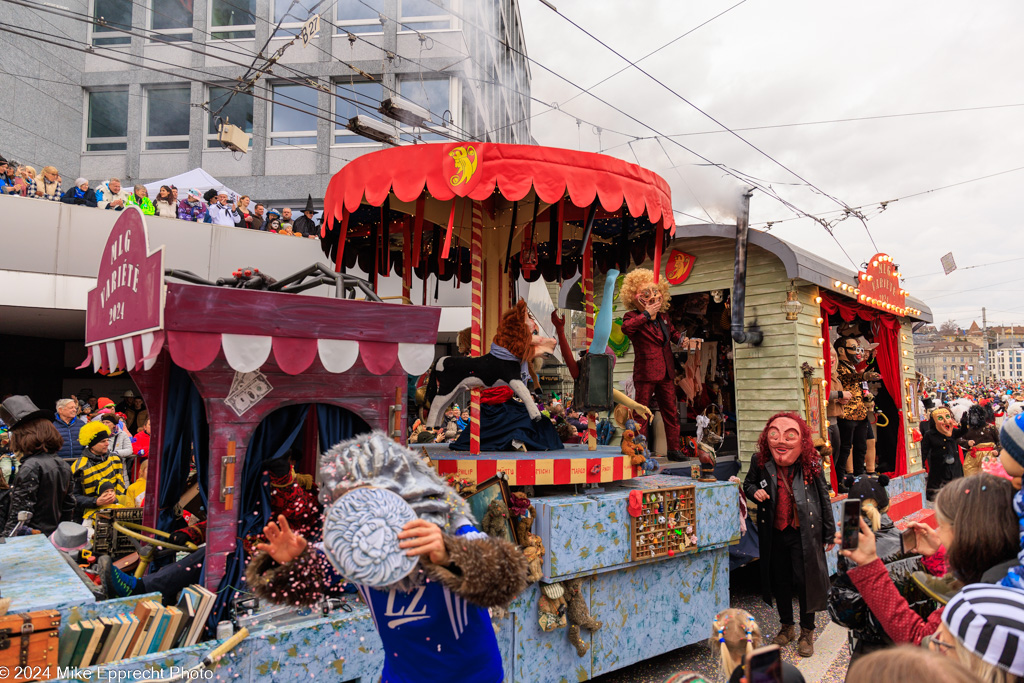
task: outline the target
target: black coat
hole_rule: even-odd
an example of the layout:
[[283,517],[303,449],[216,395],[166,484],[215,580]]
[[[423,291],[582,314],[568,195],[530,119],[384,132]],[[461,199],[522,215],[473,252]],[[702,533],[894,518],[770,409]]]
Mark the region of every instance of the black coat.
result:
[[[958,440],[967,432],[962,426],[952,430],[951,436],[947,437],[933,427],[923,434],[921,445],[923,458],[928,470],[926,484],[927,498],[932,501],[940,488],[950,481],[963,476],[963,469],[960,457]],[[946,464],[947,456],[951,456],[952,463]]]
[[47,535],[51,534],[62,521],[74,521],[75,498],[73,492],[71,467],[56,454],[38,453],[24,456],[12,486],[9,512],[3,535],[8,536],[17,523],[18,511],[30,511],[34,515],[26,525]]
[[88,206],[93,208],[97,207],[97,201],[95,191],[91,188],[85,191],[82,197],[76,197],[75,192],[78,188],[73,187],[64,193],[60,200],[63,203]]
[[313,220],[307,217],[303,214],[294,221],[293,231],[307,237],[312,236],[319,236],[319,230]]
[[[801,464],[797,463],[793,484],[793,493],[797,509],[804,560],[806,607],[809,612],[825,611],[830,585],[824,546],[833,543],[836,530],[836,525],[832,514],[829,491],[821,474],[812,478],[813,485],[809,487],[805,485]],[[776,464],[771,460],[764,468],[757,464],[759,456],[755,455],[743,484],[745,496],[755,502],[754,493],[764,487],[770,497],[768,501],[757,503],[757,526],[760,542],[760,568],[763,598],[769,604],[773,604],[770,578],[772,535],[774,527],[775,503],[778,497]]]

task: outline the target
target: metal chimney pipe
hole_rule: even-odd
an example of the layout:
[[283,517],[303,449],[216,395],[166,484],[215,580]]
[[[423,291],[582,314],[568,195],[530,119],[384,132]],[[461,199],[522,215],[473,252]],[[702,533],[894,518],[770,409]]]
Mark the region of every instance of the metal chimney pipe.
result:
[[734,341],[740,344],[747,343],[758,346],[763,342],[763,334],[755,325],[746,331],[744,327],[745,286],[747,264],[747,250],[749,223],[749,201],[752,193],[748,191],[743,195],[742,202],[737,219],[736,245],[732,299],[731,324],[731,335]]

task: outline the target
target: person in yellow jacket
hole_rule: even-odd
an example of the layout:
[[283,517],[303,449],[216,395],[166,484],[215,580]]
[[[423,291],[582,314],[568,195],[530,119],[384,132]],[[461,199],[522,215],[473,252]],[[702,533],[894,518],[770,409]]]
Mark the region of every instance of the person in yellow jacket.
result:
[[79,442],[84,448],[81,456],[72,465],[76,508],[84,520],[91,520],[98,508],[116,505],[120,496],[126,495],[123,464],[119,456],[108,454],[110,429],[103,421],[93,421],[83,426],[79,433]]

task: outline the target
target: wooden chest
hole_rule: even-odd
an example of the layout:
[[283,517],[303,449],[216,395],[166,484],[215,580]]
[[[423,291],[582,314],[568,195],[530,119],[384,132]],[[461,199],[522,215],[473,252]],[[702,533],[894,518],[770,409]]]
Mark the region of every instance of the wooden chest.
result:
[[54,609],[16,614],[10,614],[0,617],[0,664],[8,673],[4,680],[18,682],[45,679],[55,676],[58,659],[58,632],[61,620],[60,613]]

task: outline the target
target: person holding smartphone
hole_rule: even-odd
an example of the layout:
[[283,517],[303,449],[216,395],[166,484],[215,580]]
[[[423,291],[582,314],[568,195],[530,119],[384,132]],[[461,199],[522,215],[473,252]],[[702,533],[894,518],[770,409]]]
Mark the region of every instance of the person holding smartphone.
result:
[[[829,489],[824,480],[821,459],[813,444],[809,428],[802,418],[791,412],[781,412],[772,417],[762,432],[743,487],[746,497],[757,502],[757,525],[760,538],[760,562],[763,598],[770,605],[776,601],[782,629],[772,642],[780,647],[798,641],[798,655],[812,657],[816,612],[825,610],[830,586],[825,552],[833,547],[836,528],[830,505]],[[801,632],[797,638],[792,605],[794,591],[799,601]]]

